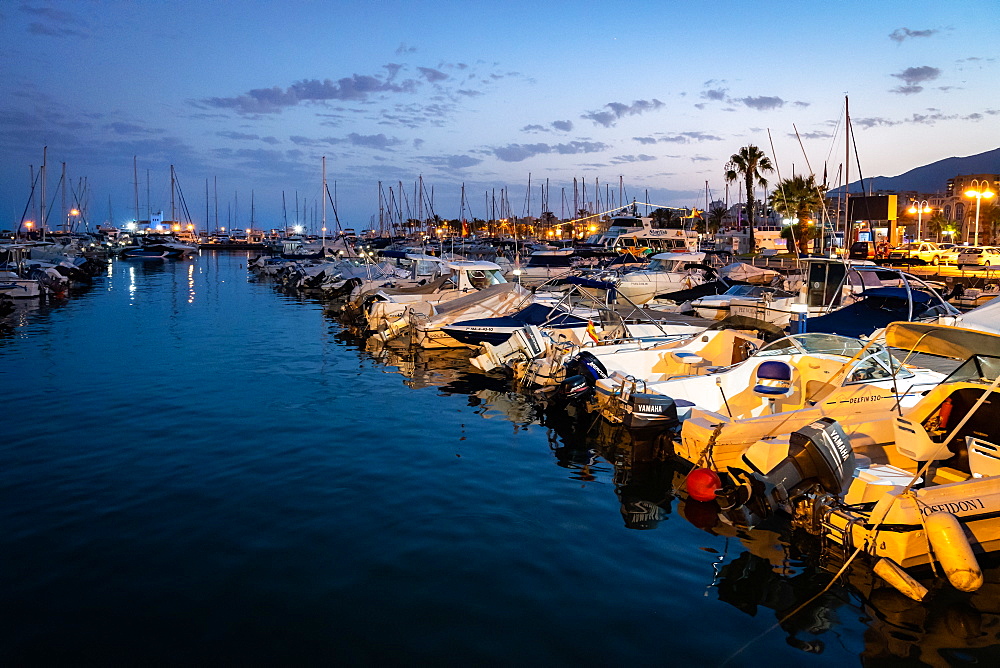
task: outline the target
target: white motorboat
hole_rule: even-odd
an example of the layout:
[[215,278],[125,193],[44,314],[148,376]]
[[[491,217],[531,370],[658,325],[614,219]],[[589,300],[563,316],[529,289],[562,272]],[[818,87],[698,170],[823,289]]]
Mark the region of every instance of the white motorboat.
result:
[[725,293],[701,297],[690,302],[691,308],[701,317],[711,320],[720,320],[732,315],[746,315],[750,317],[756,317],[756,310],[749,312],[733,312],[732,308],[735,303],[749,311],[755,307],[764,306],[788,310],[790,306],[798,298],[796,294],[776,288],[762,285],[741,285],[731,286]]
[[667,252],[653,255],[647,267],[641,270],[629,272],[614,281],[616,290],[635,304],[644,304],[658,295],[690,288],[705,282],[707,270],[705,263],[706,253],[685,253]]
[[[409,325],[410,314],[432,315],[435,307],[474,291],[493,285],[506,283],[501,268],[493,262],[458,260],[445,262],[447,274],[440,279],[424,286],[407,289],[379,289],[362,295],[351,302],[364,318],[368,330],[374,332],[390,329],[400,331]],[[395,335],[390,331],[387,336],[392,339]]]
[[615,360],[618,372],[593,380],[594,392],[591,407],[611,422],[627,420],[633,426],[649,426],[659,421],[667,426],[708,411],[714,416],[721,415],[731,422],[767,414],[794,412],[805,407],[845,406],[853,410],[867,410],[880,402],[892,405],[903,397],[909,399],[939,382],[944,375],[927,369],[902,369],[882,344],[822,333],[809,333],[785,337],[764,346],[754,353],[721,369],[717,363],[700,355],[692,356],[685,372],[661,379],[644,355],[621,354]]

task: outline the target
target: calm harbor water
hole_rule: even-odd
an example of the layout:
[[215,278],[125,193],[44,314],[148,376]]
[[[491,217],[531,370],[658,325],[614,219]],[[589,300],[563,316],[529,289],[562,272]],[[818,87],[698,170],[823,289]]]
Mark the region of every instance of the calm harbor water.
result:
[[1000,575],[993,569],[986,589],[970,598],[945,593],[921,607],[884,591],[835,585],[782,625],[778,620],[825,587],[831,574],[799,558],[797,544],[771,530],[742,535],[715,521],[712,511],[673,498],[669,465],[632,463],[646,445],[589,422],[575,427],[540,414],[498,378],[477,374],[455,353],[404,359],[369,353],[313,301],[291,297],[247,277],[245,253],[206,253],[182,263],[114,262],[92,287],[64,301],[31,309],[0,334],[0,380],[5,388],[4,437],[0,445],[0,566],[6,623],[0,626],[0,661],[6,665],[62,663],[75,665],[212,663],[364,665],[760,665],[899,665],[899,661],[958,665],[1000,662]]

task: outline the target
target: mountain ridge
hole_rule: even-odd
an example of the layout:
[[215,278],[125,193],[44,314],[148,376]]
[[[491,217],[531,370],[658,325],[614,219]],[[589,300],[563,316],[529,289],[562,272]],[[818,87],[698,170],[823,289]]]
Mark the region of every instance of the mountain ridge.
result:
[[[880,176],[863,178],[863,188],[860,180],[851,182],[848,187],[851,194],[882,191],[897,192],[915,191],[922,194],[945,194],[948,180],[959,175],[984,174],[1000,174],[1000,147],[982,153],[963,157],[948,157],[892,177]],[[830,194],[839,194],[844,188],[831,189]]]

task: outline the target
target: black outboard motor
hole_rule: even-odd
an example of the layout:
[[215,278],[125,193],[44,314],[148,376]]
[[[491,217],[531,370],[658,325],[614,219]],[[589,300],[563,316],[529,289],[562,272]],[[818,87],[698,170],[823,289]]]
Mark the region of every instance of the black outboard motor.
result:
[[558,390],[560,395],[568,401],[585,401],[592,396],[595,383],[599,379],[608,377],[607,370],[598,358],[588,351],[582,351],[566,363],[566,378],[560,384]]
[[789,435],[788,456],[767,472],[761,471],[751,459],[749,451],[742,459],[752,469],[751,473],[730,467],[729,471],[740,487],[719,492],[734,506],[745,503],[751,513],[762,519],[779,510],[792,513],[793,501],[812,491],[823,491],[836,495],[843,493],[855,471],[856,459],[843,428],[832,418],[823,417]]
[[593,387],[583,375],[579,374],[575,374],[564,379],[558,386],[558,391],[561,397],[567,401],[573,402],[585,400],[591,396],[593,392]]
[[599,359],[589,351],[584,350],[578,354],[567,363],[567,375],[583,375],[592,384],[600,379],[608,377],[607,369]]

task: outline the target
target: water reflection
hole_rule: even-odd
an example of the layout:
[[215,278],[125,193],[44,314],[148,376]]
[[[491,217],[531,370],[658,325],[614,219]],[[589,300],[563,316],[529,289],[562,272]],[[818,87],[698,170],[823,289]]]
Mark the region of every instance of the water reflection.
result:
[[[536,404],[510,387],[506,379],[482,375],[466,364],[466,351],[393,351],[369,347],[366,354],[397,369],[411,388],[435,386],[448,393],[465,394],[482,418],[502,417],[522,428],[535,425],[546,428],[555,465],[569,470],[571,478],[583,481],[610,478],[626,530],[655,531],[674,518],[681,519],[716,538],[715,547],[702,548],[719,555],[705,575],[707,595],[749,616],[771,616],[774,621],[767,633],[783,633],[787,645],[805,653],[822,654],[830,643],[843,643],[843,636],[859,623],[864,624],[864,648],[860,658],[864,664],[916,663],[928,666],[1000,662],[1000,567],[987,571],[988,584],[971,596],[940,586],[928,602],[916,603],[877,579],[864,564],[856,564],[846,575],[834,580],[840,564],[824,554],[819,539],[804,533],[794,533],[782,522],[749,530],[728,521],[715,503],[695,502],[676,490],[683,489],[684,470],[668,458],[669,448],[663,433],[630,431],[585,414],[577,414]],[[731,658],[733,665],[747,663],[754,654],[754,639]]]

